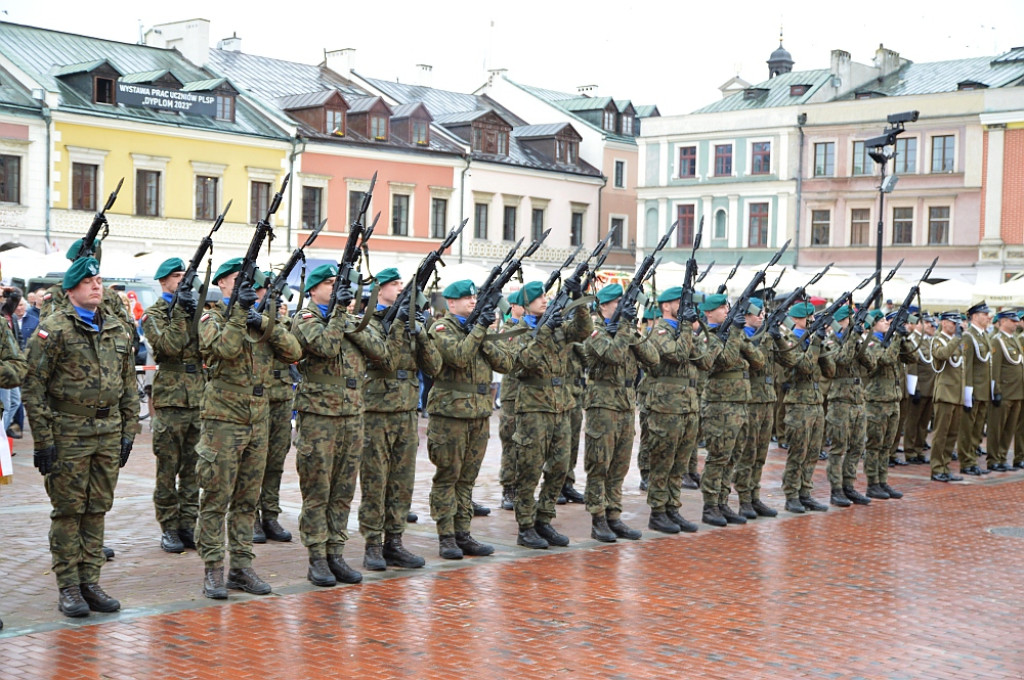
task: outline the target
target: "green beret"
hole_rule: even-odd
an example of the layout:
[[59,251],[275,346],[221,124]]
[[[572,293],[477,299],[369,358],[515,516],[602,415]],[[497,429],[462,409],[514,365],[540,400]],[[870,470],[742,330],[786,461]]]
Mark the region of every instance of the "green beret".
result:
[[885,316],[884,312],[878,309],[868,311],[867,318],[869,326],[873,326],[874,324]]
[[99,270],[100,266],[98,260],[92,257],[85,257],[74,261],[65,273],[62,284],[62,290],[68,290],[74,288],[85,278],[99,275]]
[[328,263],[319,266],[312,270],[306,279],[303,292],[307,293],[315,286],[332,277],[336,277],[338,273],[337,265]]
[[[71,261],[73,261],[77,258],[84,240],[80,238],[73,243],[66,253],[66,258]],[[101,243],[98,239],[95,243],[95,252],[94,256],[98,262],[101,258]]]
[[715,310],[722,306],[727,304],[728,299],[726,294],[716,294],[706,295],[704,301],[699,306],[700,311],[707,312]]
[[668,289],[663,292],[658,296],[657,301],[659,303],[663,303],[670,302],[681,299],[682,295],[682,286],[676,286]]
[[764,307],[764,303],[762,299],[750,297],[746,314],[756,315],[760,314]]
[[834,313],[833,318],[834,321],[841,321],[850,317],[852,313],[852,309],[849,305],[845,305],[841,307]]
[[185,262],[180,258],[175,257],[165,260],[158,268],[154,276],[154,280],[159,280],[171,274],[179,271],[184,272],[185,270]]
[[476,284],[471,280],[465,279],[451,283],[443,290],[442,294],[445,299],[458,299],[471,296],[476,295],[477,291]]
[[533,281],[526,283],[520,291],[523,301],[523,306],[528,305],[534,301],[534,300],[543,295],[544,291],[543,283],[536,281]]
[[400,279],[400,274],[396,268],[390,267],[379,271],[375,278],[378,285],[382,285]]
[[598,291],[597,296],[597,300],[599,304],[605,304],[620,298],[623,294],[623,287],[619,284],[611,284],[605,286]]
[[519,306],[523,306],[522,297],[522,290],[517,290],[507,296],[507,300],[509,304],[514,304]]
[[788,311],[788,315],[793,318],[805,318],[814,314],[815,310],[814,305],[808,302],[794,304]]
[[646,307],[643,316],[644,320],[651,320],[659,318],[662,316],[660,309],[657,306],[651,305]]
[[218,268],[212,280],[212,284],[216,285],[220,279],[232,273],[240,271],[242,266],[243,261],[243,257],[236,257],[226,261]]

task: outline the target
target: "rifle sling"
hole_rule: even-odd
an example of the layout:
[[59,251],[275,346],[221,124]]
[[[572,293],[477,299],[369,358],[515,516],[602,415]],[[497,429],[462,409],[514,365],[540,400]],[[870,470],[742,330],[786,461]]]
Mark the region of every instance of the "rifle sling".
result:
[[211,256],[207,261],[207,268],[203,284],[200,291],[197,307],[190,324],[190,329],[192,337],[198,337],[198,329],[199,321],[205,307],[207,293],[211,276],[212,260]]

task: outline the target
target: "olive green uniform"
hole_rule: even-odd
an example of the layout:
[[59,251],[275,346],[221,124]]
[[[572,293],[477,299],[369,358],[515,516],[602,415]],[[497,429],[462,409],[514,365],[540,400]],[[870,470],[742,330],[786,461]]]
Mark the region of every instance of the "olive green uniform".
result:
[[[732,328],[724,345],[716,336],[706,336],[705,341],[708,350],[714,358],[703,396],[702,425],[705,437],[707,454],[701,484],[705,507],[727,505],[735,464],[744,443],[749,422],[747,404],[750,400],[749,367],[748,356],[756,361],[757,357],[749,340],[740,328]],[[710,328],[717,333],[717,325]]]
[[[1021,409],[1021,401],[1024,396],[1024,355],[1017,338],[1000,330],[991,337],[992,357],[991,365],[994,394],[1001,398],[1001,404],[997,408],[994,400],[990,405],[988,424],[988,455],[987,462],[989,466],[999,463],[1006,463],[1011,444],[1013,442]],[[1020,445],[1014,444],[1014,448],[1018,449]]]
[[991,365],[992,355],[989,334],[969,323],[962,336],[965,386],[972,389],[972,405],[970,409],[960,421],[956,446],[960,466],[964,468],[977,465],[977,451],[980,446],[987,420],[991,391]]
[[918,345],[914,363],[908,366],[907,374],[916,376],[917,380],[915,392],[910,398],[910,404],[904,431],[904,451],[908,460],[920,460],[924,458],[924,447],[933,411],[933,398],[935,378],[931,354],[932,337],[915,331],[911,336],[911,341]]
[[827,465],[827,474],[832,490],[853,489],[857,475],[857,468],[864,454],[867,435],[864,390],[864,375],[875,368],[878,358],[869,348],[862,335],[854,334],[849,326],[843,334],[828,341],[827,350],[834,353],[835,374],[830,387],[830,407],[826,417],[832,438],[832,444]]
[[292,445],[292,421],[294,390],[289,364],[275,360],[270,375],[268,389],[270,409],[267,462],[265,469],[257,508],[264,522],[277,518],[281,514],[280,499],[280,487],[286,459]]
[[[939,332],[932,338],[931,351],[932,362],[937,372],[934,389],[934,432],[931,455],[931,469],[933,475],[950,474],[949,466],[960,423],[964,389],[964,367],[963,343],[957,338]],[[964,464],[962,458],[960,464],[963,470]]]
[[760,483],[774,424],[774,415],[776,403],[778,399],[775,388],[775,368],[774,349],[771,343],[761,347],[752,344],[753,348],[761,354],[763,364],[755,368],[755,364],[750,364],[749,371],[750,400],[747,405],[748,421],[746,436],[742,443],[742,450],[735,464],[733,481],[740,503],[751,503],[760,499]]
[[883,348],[877,334],[873,334],[867,338],[867,350],[876,356],[875,368],[867,373],[865,384],[865,403],[867,418],[867,440],[865,462],[865,471],[869,485],[887,484],[889,454],[894,439],[898,436],[899,404],[902,394],[899,383],[900,377],[899,368],[901,349],[904,343],[895,334],[889,347]]

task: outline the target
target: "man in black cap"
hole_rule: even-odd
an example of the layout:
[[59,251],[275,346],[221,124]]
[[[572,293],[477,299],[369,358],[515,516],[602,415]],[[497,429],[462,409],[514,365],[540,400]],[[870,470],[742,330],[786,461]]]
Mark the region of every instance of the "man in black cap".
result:
[[936,372],[934,391],[934,431],[931,460],[931,480],[940,482],[961,481],[962,477],[950,473],[949,467],[961,413],[960,408],[964,401],[964,349],[958,337],[961,333],[959,312],[952,311],[941,314],[941,331],[934,336],[931,346],[932,363]]
[[[1013,332],[1020,319],[1014,311],[1001,311],[995,317],[997,331],[991,336],[992,356],[991,361],[993,390],[988,421],[988,448],[987,469],[1001,472],[1013,469],[1005,462],[1013,439],[1021,409],[1021,401],[1024,397],[1024,352]],[[977,466],[970,466],[970,473],[961,460],[962,471],[966,474],[981,474],[974,471]],[[1019,448],[1020,444],[1015,442],[1014,449]]]
[[983,300],[967,310],[968,324],[963,333],[963,347],[965,386],[972,391],[972,406],[964,408],[967,412],[961,420],[957,442],[959,462],[963,469],[977,465],[978,455],[984,455],[980,448],[984,427],[986,423],[991,393],[991,351],[990,340],[987,329],[991,321],[991,310]]

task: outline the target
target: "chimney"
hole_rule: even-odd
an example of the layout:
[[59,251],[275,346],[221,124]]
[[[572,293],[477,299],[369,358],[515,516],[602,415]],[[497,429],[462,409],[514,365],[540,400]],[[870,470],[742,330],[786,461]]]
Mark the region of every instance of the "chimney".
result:
[[432,82],[433,78],[432,71],[432,65],[420,63],[415,65],[415,73],[413,81],[413,84],[425,87],[432,87]]
[[850,52],[842,50],[836,49],[831,52],[830,74],[832,78],[828,84],[833,89],[838,91],[851,86],[851,77],[852,61]]
[[874,61],[874,65],[879,71],[879,78],[883,78],[890,74],[899,70],[902,61],[898,52],[885,48],[881,43],[875,54]]
[[597,95],[598,86],[595,84],[585,85],[577,86],[577,92],[579,96],[588,97],[596,97]]
[[325,51],[325,66],[330,70],[341,75],[346,75],[350,73],[354,70],[355,64],[356,48],[344,48],[339,50]]
[[217,49],[232,52],[241,52],[241,39],[237,37],[237,33],[233,33],[231,37],[220,40],[217,44]]
[[205,66],[207,62],[210,40],[210,23],[208,19],[195,19],[155,25],[143,35],[145,44],[155,47],[169,49],[175,49],[185,58],[197,66]]

